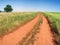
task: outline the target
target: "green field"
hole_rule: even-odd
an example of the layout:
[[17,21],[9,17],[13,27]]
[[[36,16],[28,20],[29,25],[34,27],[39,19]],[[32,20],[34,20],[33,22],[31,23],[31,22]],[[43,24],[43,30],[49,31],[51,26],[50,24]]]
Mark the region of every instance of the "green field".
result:
[[52,24],[52,26],[55,26],[53,24],[55,24],[60,34],[60,13],[58,12],[45,12],[45,15],[49,17],[50,21]]
[[44,16],[49,20],[49,24],[51,25],[52,31],[53,31],[56,38],[56,40],[58,43],[60,45],[60,12],[43,12]]
[[36,12],[13,12],[9,13],[11,12],[5,13],[7,12],[1,12],[0,15],[0,36],[12,31],[14,30],[12,29],[14,29],[18,26],[20,26],[26,23],[34,18],[35,18],[38,13]]

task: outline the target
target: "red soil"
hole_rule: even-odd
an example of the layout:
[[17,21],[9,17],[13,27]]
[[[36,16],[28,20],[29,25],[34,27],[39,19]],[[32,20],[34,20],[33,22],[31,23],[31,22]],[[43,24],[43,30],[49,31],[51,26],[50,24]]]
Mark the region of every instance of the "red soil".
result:
[[35,37],[38,37],[38,39],[36,40],[34,45],[55,45],[53,41],[54,39],[53,35],[49,26],[47,19],[41,14],[40,15],[42,16],[43,20],[42,24],[40,24],[40,33]]
[[17,44],[26,34],[30,32],[31,28],[32,29],[39,19],[40,16],[38,14],[37,17],[25,25],[19,28],[15,31],[9,34],[4,36],[3,39],[0,39],[0,45],[17,45]]

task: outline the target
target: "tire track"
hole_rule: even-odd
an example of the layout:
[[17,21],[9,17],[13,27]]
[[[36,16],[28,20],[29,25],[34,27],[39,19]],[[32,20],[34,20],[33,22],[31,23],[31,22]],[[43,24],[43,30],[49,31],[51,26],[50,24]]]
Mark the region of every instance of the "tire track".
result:
[[38,32],[39,34],[39,28],[41,20],[39,19],[38,21],[31,31],[19,42],[19,45],[31,45],[29,44],[34,45],[34,43],[36,39],[35,39]]
[[43,20],[41,25],[40,26],[40,33],[35,37],[38,37],[38,40],[34,42],[36,43],[33,45],[55,45],[57,44],[53,41],[55,40],[53,33],[52,34],[51,29],[46,18],[42,15],[44,14],[39,14],[41,15],[43,19],[41,20]]

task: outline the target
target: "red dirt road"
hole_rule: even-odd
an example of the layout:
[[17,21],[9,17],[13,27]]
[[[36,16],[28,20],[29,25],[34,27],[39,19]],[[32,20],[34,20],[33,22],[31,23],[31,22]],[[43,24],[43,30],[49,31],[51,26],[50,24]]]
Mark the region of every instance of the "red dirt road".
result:
[[36,24],[40,17],[40,15],[37,15],[37,17],[28,23],[21,27],[15,31],[11,33],[4,36],[2,40],[0,38],[0,45],[17,45],[17,44],[26,34],[30,32],[30,31],[34,26]]
[[34,45],[54,45],[54,41],[53,43],[54,38],[49,26],[47,19],[41,14],[38,14],[37,17],[25,25],[21,27],[15,31],[9,34],[4,36],[2,40],[0,40],[0,45],[17,45],[20,40],[25,36],[26,36],[26,33],[27,35],[34,26],[40,18],[40,16],[42,16],[42,20],[43,20],[39,27],[41,28],[39,30],[41,31],[36,35],[36,39],[38,36],[38,38],[34,43]]
[[40,26],[40,33],[35,37],[38,37],[38,40],[36,40],[34,45],[55,45],[53,41],[54,39],[53,35],[50,29],[48,22],[46,18],[41,14],[41,16],[43,16],[43,20],[41,25]]

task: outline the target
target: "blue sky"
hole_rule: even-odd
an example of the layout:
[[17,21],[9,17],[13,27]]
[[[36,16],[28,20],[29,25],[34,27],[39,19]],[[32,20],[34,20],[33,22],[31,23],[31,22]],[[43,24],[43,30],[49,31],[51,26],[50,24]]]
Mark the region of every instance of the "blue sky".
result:
[[12,11],[17,12],[21,12],[28,11],[26,12],[31,11],[43,11],[56,12],[60,12],[60,0],[0,0],[0,10],[2,10],[3,12],[4,7],[8,4],[10,4],[14,10]]

